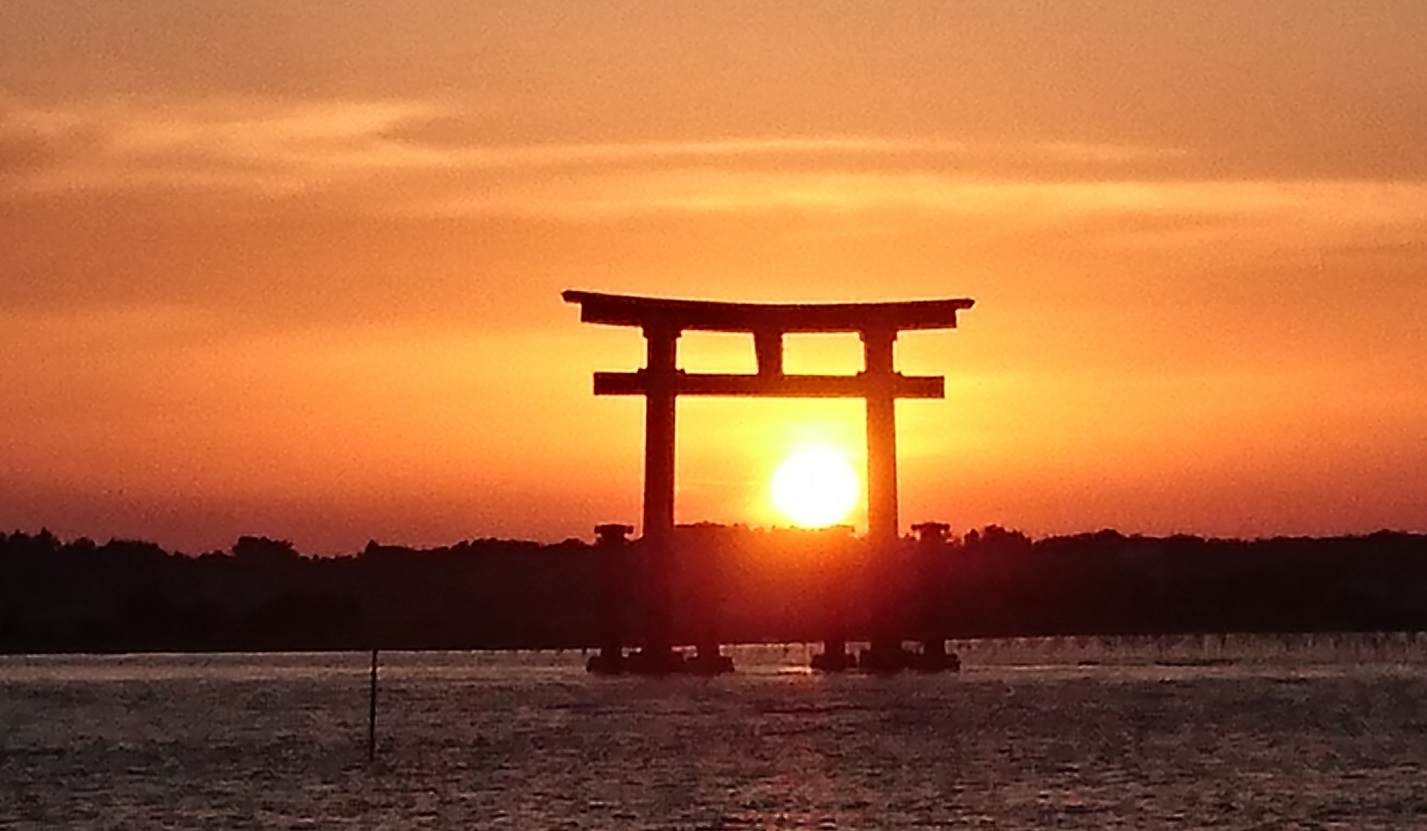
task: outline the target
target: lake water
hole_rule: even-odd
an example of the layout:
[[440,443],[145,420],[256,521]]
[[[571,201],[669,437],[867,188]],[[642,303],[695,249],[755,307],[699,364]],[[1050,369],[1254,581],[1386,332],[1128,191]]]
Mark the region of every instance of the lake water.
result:
[[739,648],[739,673],[712,679],[587,677],[579,654],[382,653],[377,762],[366,763],[367,654],[0,657],[0,828],[722,829],[1127,828],[1427,828],[1427,638],[1382,635],[1278,638],[993,641],[956,644],[966,663],[959,675],[821,676],[807,671],[807,646]]

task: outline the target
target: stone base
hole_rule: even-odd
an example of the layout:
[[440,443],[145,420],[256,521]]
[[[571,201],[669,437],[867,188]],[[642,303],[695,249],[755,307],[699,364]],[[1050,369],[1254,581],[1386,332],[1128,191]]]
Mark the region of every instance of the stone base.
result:
[[696,656],[688,657],[684,653],[674,650],[652,651],[640,650],[617,657],[601,654],[592,656],[587,660],[586,668],[589,673],[604,675],[618,675],[623,674],[657,676],[679,674],[691,674],[708,676],[732,672],[734,668],[733,659],[725,655]]
[[686,658],[684,664],[686,673],[697,675],[708,676],[734,672],[734,663],[732,657],[716,653],[708,655],[696,655]]
[[894,673],[906,670],[925,672],[959,671],[961,664],[959,657],[955,653],[935,654],[926,654],[900,648],[892,651],[880,652],[865,649],[859,654],[858,668],[865,672],[874,673]]
[[586,670],[592,674],[609,675],[621,674],[625,671],[624,664],[624,658],[622,654],[615,656],[603,654],[595,654],[588,658],[586,664]]
[[811,660],[812,669],[822,672],[841,672],[857,668],[858,662],[856,656],[845,652],[823,652],[813,656]]
[[958,672],[962,666],[958,654],[954,653],[915,653],[915,663],[909,668],[921,672]]

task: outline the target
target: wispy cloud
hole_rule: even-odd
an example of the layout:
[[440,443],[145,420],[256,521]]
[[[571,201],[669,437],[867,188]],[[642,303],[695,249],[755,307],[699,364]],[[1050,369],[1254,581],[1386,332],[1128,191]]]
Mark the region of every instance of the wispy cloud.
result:
[[415,209],[441,215],[516,215],[576,221],[614,221],[653,215],[704,214],[770,215],[793,213],[837,215],[898,215],[961,220],[998,228],[1007,233],[1079,223],[1099,223],[1091,237],[1103,241],[1107,234],[1138,246],[1190,232],[1262,245],[1278,236],[1300,248],[1307,238],[1319,243],[1354,239],[1366,231],[1401,231],[1395,240],[1418,239],[1427,223],[1427,183],[1363,181],[1208,181],[1102,180],[1024,181],[973,178],[950,172],[791,172],[683,168],[541,180],[443,200]]
[[743,161],[777,160],[834,167],[847,160],[862,165],[880,162],[945,169],[993,162],[1121,164],[1184,156],[1179,149],[1061,142],[980,142],[853,135],[713,138],[705,140],[506,144],[434,139],[422,127],[461,116],[444,106],[420,101],[336,101],[287,104],[246,100],[159,101],[127,98],[45,108],[14,105],[0,108],[0,149],[13,148],[0,166],[27,190],[106,189],[160,185],[297,191],[394,172],[515,173],[556,169],[667,168],[690,164],[737,165]]
[[429,168],[443,164],[441,155],[383,137],[395,125],[431,115],[432,109],[422,104],[383,102],[339,102],[293,105],[244,101],[158,102],[121,99],[67,107],[45,108],[7,107],[0,116],[0,140],[15,146],[72,148],[70,152],[34,155],[28,163],[9,164],[11,180],[26,190],[42,192],[83,189],[118,189],[151,186],[186,186],[288,191],[302,190],[391,170]]
[[473,166],[502,168],[724,160],[785,156],[824,157],[854,156],[880,158],[919,157],[939,163],[1014,158],[1049,161],[1114,163],[1183,156],[1185,152],[1177,149],[1051,142],[982,142],[943,140],[915,140],[866,136],[791,137],[785,138],[753,138],[671,142],[589,143],[477,147],[454,153],[456,159]]
[[[1188,154],[1182,148],[1040,140],[998,142],[857,135],[711,138],[707,140],[484,144],[475,133],[426,128],[461,121],[461,110],[429,101],[338,100],[296,103],[241,99],[178,101],[123,98],[48,107],[0,106],[0,183],[31,194],[185,188],[259,194],[334,194],[348,210],[411,217],[532,217],[565,221],[609,221],[649,215],[795,213],[841,215],[903,213],[993,221],[1013,230],[1079,222],[1166,221],[1187,226],[1218,221],[1214,235],[1289,230],[1300,245],[1306,231],[1352,242],[1363,228],[1411,228],[1427,223],[1427,182],[1339,180],[1204,179],[1174,175]],[[1136,245],[1167,236],[1161,227],[1137,234],[1131,222],[1119,232]]]

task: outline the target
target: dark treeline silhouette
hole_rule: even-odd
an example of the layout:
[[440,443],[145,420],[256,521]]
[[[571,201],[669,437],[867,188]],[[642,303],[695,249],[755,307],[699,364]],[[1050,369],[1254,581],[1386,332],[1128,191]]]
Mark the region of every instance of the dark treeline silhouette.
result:
[[[1128,536],[1113,531],[1034,539],[992,525],[928,549],[909,542],[896,552],[873,552],[845,529],[803,533],[698,524],[680,529],[673,585],[676,635],[686,642],[711,626],[723,642],[816,641],[836,632],[863,638],[879,608],[896,619],[911,641],[929,608],[947,638],[1042,635],[1427,630],[1427,536],[1383,531],[1366,536],[1238,540]],[[62,541],[45,531],[0,536],[0,652],[422,648],[572,648],[597,646],[604,624],[598,589],[610,552],[576,539],[550,545],[487,538],[421,550],[371,543],[351,557],[305,558],[287,541],[242,536],[229,551],[187,556],[141,541]],[[635,644],[643,612],[641,547],[636,540],[622,555],[622,627]]]

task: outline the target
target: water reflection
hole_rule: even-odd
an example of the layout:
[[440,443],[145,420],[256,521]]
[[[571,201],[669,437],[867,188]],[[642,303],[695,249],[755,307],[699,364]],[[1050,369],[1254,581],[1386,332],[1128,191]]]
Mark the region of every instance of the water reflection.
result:
[[1418,796],[1427,747],[1427,661],[1416,637],[1319,635],[1288,638],[1061,639],[957,643],[967,667],[959,676],[822,676],[806,672],[809,647],[741,648],[737,675],[711,679],[589,678],[578,653],[383,655],[379,761],[365,765],[366,655],[236,655],[7,658],[0,661],[0,827],[28,827],[621,828],[919,828],[984,824],[1000,828],[1405,827],[1427,812],[1427,796]]

